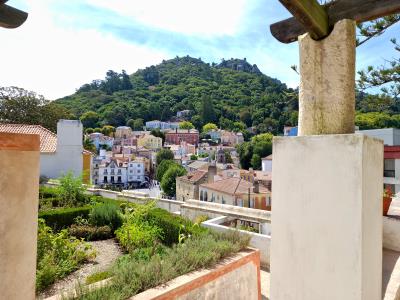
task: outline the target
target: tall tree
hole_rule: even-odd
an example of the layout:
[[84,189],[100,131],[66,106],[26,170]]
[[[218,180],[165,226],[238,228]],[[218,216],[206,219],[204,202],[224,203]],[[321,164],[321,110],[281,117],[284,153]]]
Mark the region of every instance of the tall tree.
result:
[[[360,76],[358,83],[359,88],[366,89],[380,86],[385,94],[390,95],[398,101],[400,94],[400,45],[395,38],[391,38],[391,42],[399,56],[392,59],[386,60],[385,64],[377,67],[370,66],[366,69],[358,72]],[[393,26],[400,21],[400,14],[392,15],[359,25],[359,31],[362,38],[358,40],[358,45],[361,45],[374,37],[382,35],[388,28]]]
[[129,90],[133,88],[133,86],[130,80],[129,75],[128,76],[125,70],[122,70],[121,77],[121,89],[124,90]]
[[17,123],[40,125],[50,130],[55,132],[57,123],[59,119],[67,119],[72,118],[72,115],[63,107],[57,104],[44,99],[44,97],[33,92],[16,87],[0,87],[0,122]]
[[85,128],[94,128],[98,126],[99,119],[99,115],[96,112],[92,111],[86,111],[80,118],[80,119],[82,123]]
[[212,123],[213,123],[217,120],[215,110],[212,99],[207,95],[203,95],[201,102],[201,104],[200,117],[203,124]]

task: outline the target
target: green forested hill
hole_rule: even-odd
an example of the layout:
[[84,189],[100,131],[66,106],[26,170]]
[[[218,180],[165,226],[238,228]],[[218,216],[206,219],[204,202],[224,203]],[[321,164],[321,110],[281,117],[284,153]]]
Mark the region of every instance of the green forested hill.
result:
[[141,70],[129,76],[125,72],[119,73],[108,71],[105,79],[94,81],[79,88],[74,94],[55,101],[69,110],[78,117],[91,110],[98,114],[98,123],[91,126],[101,126],[106,124],[115,126],[127,124],[129,120],[142,119],[146,121],[155,119],[167,120],[176,115],[177,111],[188,109],[192,111],[191,121],[198,128],[208,122],[213,122],[223,128],[237,128],[255,126],[258,132],[264,132],[269,131],[275,133],[281,132],[284,125],[297,125],[297,92],[289,88],[278,80],[269,77],[261,73],[255,65],[251,65],[245,60],[234,59],[224,60],[219,64],[208,64],[199,59],[186,56],[164,61],[158,65]]
[[[177,111],[188,109],[192,111],[190,121],[198,128],[211,121],[224,129],[240,130],[246,133],[245,128],[254,126],[257,133],[268,132],[275,134],[282,133],[283,125],[297,125],[298,97],[297,91],[289,88],[278,80],[262,74],[256,65],[252,65],[244,59],[223,60],[220,64],[208,64],[199,59],[186,56],[165,61],[155,66],[151,66],[130,75],[109,70],[104,80],[96,80],[80,87],[74,94],[55,101],[77,117],[81,117],[86,127],[101,127],[105,125],[119,126],[128,124],[139,129],[145,121],[157,119],[165,121],[176,115]],[[356,98],[356,124],[362,129],[390,127],[400,127],[400,101],[387,95],[371,95],[359,92]]]

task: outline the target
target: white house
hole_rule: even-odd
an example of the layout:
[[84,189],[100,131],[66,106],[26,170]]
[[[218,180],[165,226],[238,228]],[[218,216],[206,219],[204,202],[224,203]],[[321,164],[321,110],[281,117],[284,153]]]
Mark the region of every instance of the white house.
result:
[[127,163],[116,159],[111,159],[111,160],[102,164],[98,165],[98,183],[95,178],[95,185],[110,184],[127,184]]
[[135,183],[140,183],[145,182],[145,165],[143,161],[137,160],[130,160],[115,158],[106,158],[105,160],[100,157],[95,159],[93,177],[93,183],[96,185],[111,184],[127,186],[128,184]]
[[40,175],[41,175],[51,178],[57,178],[70,171],[76,176],[82,175],[83,169],[83,152],[84,152],[82,139],[83,135],[83,128],[82,123],[78,120],[59,120],[57,124],[57,135],[43,127],[39,125],[13,124],[0,124],[0,132],[35,134],[39,135],[40,139]]
[[262,158],[262,171],[265,172],[272,172],[272,154],[266,157]]
[[130,161],[128,164],[127,172],[128,174],[128,182],[131,183],[136,182],[140,182],[140,183],[145,181],[145,166],[143,161],[136,160],[134,161]]

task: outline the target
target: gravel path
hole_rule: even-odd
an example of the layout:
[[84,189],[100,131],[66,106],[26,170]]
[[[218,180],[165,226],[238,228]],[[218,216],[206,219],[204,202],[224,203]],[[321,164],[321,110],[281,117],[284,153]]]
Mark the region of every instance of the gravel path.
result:
[[72,273],[68,276],[58,281],[52,285],[44,291],[39,295],[38,294],[38,299],[43,299],[60,293],[67,290],[72,290],[76,285],[79,281],[84,282],[84,280],[87,276],[96,272],[104,270],[108,268],[118,257],[122,255],[122,252],[119,246],[114,239],[110,239],[106,240],[89,242],[97,254],[95,260],[81,266],[81,268]]

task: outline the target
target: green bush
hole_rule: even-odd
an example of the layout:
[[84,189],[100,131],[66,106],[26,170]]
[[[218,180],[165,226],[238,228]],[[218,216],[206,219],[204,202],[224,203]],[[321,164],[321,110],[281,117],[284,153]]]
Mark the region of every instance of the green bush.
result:
[[73,224],[72,226],[67,229],[70,235],[80,239],[82,238],[88,241],[102,240],[111,238],[113,236],[113,232],[109,226],[103,226],[99,227],[87,225],[81,225]]
[[39,219],[38,226],[37,249],[36,291],[39,292],[57,280],[62,278],[78,268],[79,265],[91,258],[95,256],[95,254],[89,245],[73,237],[69,237],[67,230],[63,230],[58,233],[53,233],[52,229],[46,225],[44,219]]
[[103,280],[109,278],[111,275],[112,274],[108,271],[99,271],[101,272],[97,272],[90,275],[86,278],[85,283],[87,285]]
[[57,188],[44,186],[40,186],[39,189],[39,197],[40,199],[47,198],[56,198],[59,196],[59,192]]
[[85,190],[83,186],[81,177],[74,177],[73,172],[69,172],[59,179],[60,185],[58,189],[60,201],[62,204],[62,206],[66,206],[73,207],[80,206],[87,203],[90,197],[84,194]]
[[95,226],[109,226],[113,231],[119,228],[122,224],[122,219],[120,211],[118,206],[113,203],[109,202],[105,202],[104,204],[99,204],[94,206],[91,211],[89,217],[89,223]]
[[165,248],[163,253],[159,254],[155,252],[148,258],[149,250],[137,250],[137,255],[127,255],[118,260],[111,272],[113,277],[112,283],[106,287],[89,290],[85,288],[77,290],[78,298],[87,300],[92,299],[126,299],[135,295],[143,291],[165,283],[177,277],[199,269],[212,267],[222,259],[245,248],[248,244],[250,238],[239,235],[237,232],[225,234],[212,233],[197,235],[190,238],[183,244],[178,244],[171,248]]
[[176,215],[174,215],[165,210],[159,208],[155,208],[150,210],[147,218],[148,222],[158,227],[162,230],[163,234],[161,241],[166,245],[170,246],[171,245],[179,242],[179,238],[180,234],[189,235],[197,234],[206,231],[206,229],[199,226],[195,226],[188,220]]
[[153,246],[162,236],[162,230],[156,226],[150,225],[147,223],[143,223],[133,222],[135,223],[125,222],[120,228],[115,231],[116,237],[118,239],[119,243],[127,252],[131,252],[138,248],[144,248]]
[[90,206],[82,206],[84,207],[70,208],[63,208],[51,210],[47,211],[39,212],[39,218],[43,218],[48,226],[49,226],[54,230],[58,231],[62,229],[66,228],[74,224],[74,219],[80,215],[83,219],[88,217],[92,207]]

